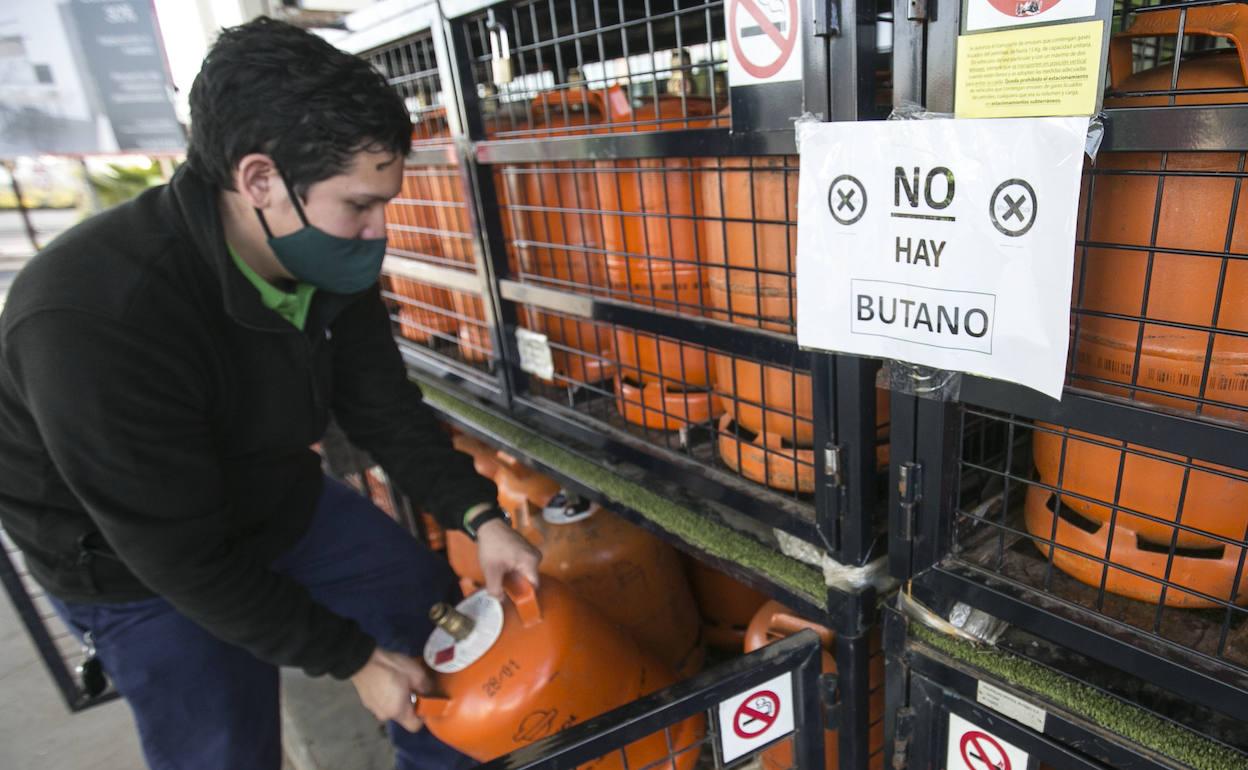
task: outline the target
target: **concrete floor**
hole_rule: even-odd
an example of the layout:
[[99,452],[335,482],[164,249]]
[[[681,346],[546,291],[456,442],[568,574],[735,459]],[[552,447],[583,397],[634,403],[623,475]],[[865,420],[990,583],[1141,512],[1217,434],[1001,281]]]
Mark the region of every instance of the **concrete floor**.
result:
[[47,770],[54,768],[81,770],[130,770],[144,766],[130,712],[123,702],[115,701],[74,715],[67,709],[6,597],[0,599],[0,753],[0,766],[6,770]]

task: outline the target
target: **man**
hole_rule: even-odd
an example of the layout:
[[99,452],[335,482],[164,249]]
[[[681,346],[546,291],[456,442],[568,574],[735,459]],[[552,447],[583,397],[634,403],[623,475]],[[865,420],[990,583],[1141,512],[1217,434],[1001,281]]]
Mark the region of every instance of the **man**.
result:
[[450,570],[363,498],[323,476],[310,445],[320,439],[331,413],[353,442],[370,453],[416,504],[477,538],[489,589],[498,594],[504,574],[515,572],[536,582],[538,554],[507,526],[494,504],[495,486],[473,472],[471,458],[454,451],[405,374],[376,283],[385,246],[384,206],[399,190],[412,127],[402,102],[370,66],[289,25],[262,19],[221,33],[191,91],[192,132],[187,163],[169,183],[77,226],[47,248],[17,277],[0,321],[0,519],[62,614],[93,645],[104,668],[132,709],[151,768],[279,768],[278,665],[351,680],[365,706],[390,724],[401,767],[451,767],[466,760],[423,731],[411,707],[411,694],[429,692],[432,678],[417,657],[430,628],[427,609],[456,590]]

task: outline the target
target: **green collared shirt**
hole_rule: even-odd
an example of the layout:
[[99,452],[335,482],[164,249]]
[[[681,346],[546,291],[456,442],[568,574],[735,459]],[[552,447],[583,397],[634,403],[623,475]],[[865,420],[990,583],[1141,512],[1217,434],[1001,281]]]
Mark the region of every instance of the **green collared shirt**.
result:
[[227,249],[235,264],[242,273],[258,290],[263,305],[274,311],[301,331],[304,329],[315,287],[306,283],[297,283],[294,292],[285,292],[275,287],[260,276],[227,244]]

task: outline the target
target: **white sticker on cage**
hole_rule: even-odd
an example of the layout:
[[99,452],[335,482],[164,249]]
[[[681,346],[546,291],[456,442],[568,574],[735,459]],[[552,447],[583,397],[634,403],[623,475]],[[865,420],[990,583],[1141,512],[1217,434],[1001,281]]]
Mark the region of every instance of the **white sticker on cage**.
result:
[[1087,117],[984,120],[940,120],[801,124],[797,264],[797,338],[801,347],[897,360],[1021,383],[1057,399],[1061,395],[1067,355],[1076,221],[1088,121]]
[[945,770],[1027,770],[1029,757],[1027,752],[984,730],[955,714],[950,713],[949,718]]
[[521,328],[517,328],[515,333],[520,359],[520,366],[521,370],[547,380],[553,379],[554,373],[553,357],[550,345],[546,335]]
[[785,673],[761,685],[753,687],[721,702],[718,707],[719,731],[723,760],[726,764],[793,732],[795,703],[793,699],[792,672]]
[[993,685],[981,679],[977,688],[977,701],[982,704],[1038,732],[1044,732],[1047,716],[1046,710]]
[[728,43],[728,78],[731,86],[738,86],[801,80],[802,76],[802,37],[801,12],[798,0],[727,0],[726,16]]

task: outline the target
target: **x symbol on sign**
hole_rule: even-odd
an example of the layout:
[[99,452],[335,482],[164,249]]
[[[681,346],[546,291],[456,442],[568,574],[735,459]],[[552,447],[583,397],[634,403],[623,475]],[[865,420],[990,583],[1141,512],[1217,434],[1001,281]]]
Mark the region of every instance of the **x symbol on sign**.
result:
[[1003,198],[1008,207],[1008,209],[1002,217],[1003,222],[1015,216],[1021,221],[1026,221],[1020,209],[1027,199],[1025,195],[1021,196],[1017,201],[1007,194],[1003,194]]
[[847,191],[837,190],[840,200],[837,207],[838,211],[848,207],[851,212],[855,211],[856,207],[851,201],[856,191],[857,190],[851,189]]

